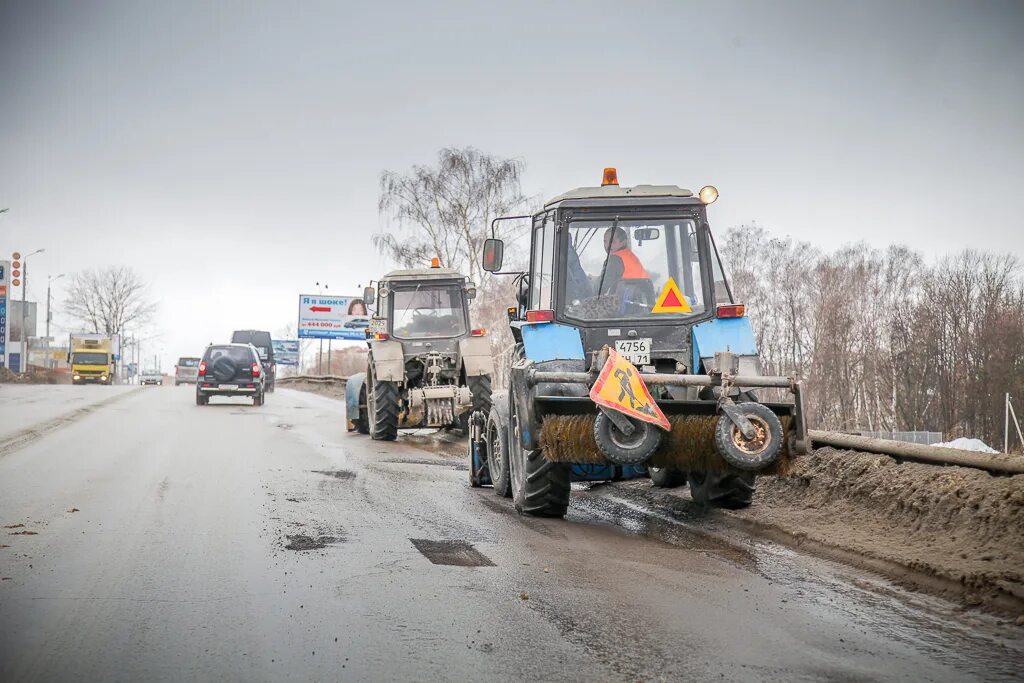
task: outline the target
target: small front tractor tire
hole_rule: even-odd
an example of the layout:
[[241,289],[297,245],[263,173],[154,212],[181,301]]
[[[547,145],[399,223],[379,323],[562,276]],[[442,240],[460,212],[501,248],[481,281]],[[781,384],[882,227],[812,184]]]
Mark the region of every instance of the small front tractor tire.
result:
[[625,418],[633,424],[634,432],[628,436],[618,429],[609,416],[602,411],[596,417],[593,429],[594,438],[599,450],[612,462],[622,465],[629,465],[642,463],[657,449],[661,442],[663,432],[653,424],[630,418]]
[[370,433],[367,400],[367,392],[365,382],[360,391],[358,402],[358,417],[353,421],[356,433],[365,435]]
[[398,428],[399,393],[398,386],[392,382],[382,381],[377,381],[372,369],[370,374],[371,384],[369,391],[368,416],[372,423],[370,430],[372,439],[392,441],[397,438]]
[[735,468],[748,471],[762,470],[775,462],[779,455],[783,438],[781,422],[771,409],[760,403],[744,402],[735,405],[733,409],[745,416],[753,428],[755,435],[752,439],[746,439],[738,427],[723,414],[719,418],[714,437],[716,446],[725,461]]
[[686,476],[690,487],[691,498],[702,507],[718,507],[728,509],[742,509],[750,506],[756,489],[756,475],[750,472],[740,473],[707,473],[690,471]]
[[500,497],[508,498],[512,496],[512,491],[509,458],[509,449],[507,431],[508,422],[507,416],[503,420],[499,410],[499,406],[495,405],[490,408],[490,413],[486,422],[484,433],[488,451],[488,469],[495,493]]

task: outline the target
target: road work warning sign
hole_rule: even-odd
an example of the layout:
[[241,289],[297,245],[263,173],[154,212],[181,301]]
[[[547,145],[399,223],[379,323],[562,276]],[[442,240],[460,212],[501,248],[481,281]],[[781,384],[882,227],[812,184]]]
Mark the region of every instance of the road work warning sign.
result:
[[672,277],[669,278],[651,311],[653,313],[689,313],[693,310]]
[[659,426],[667,431],[671,428],[669,422],[653,399],[635,366],[613,350],[609,348],[609,357],[590,393],[590,397],[597,405],[616,410],[628,416]]

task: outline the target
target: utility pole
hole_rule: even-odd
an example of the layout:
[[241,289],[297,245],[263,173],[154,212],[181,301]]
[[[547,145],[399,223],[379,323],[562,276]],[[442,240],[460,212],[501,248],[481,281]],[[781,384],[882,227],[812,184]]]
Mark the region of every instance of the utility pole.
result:
[[25,256],[22,262],[22,304],[21,327],[21,343],[20,374],[26,374],[28,370],[28,359],[27,355],[28,351],[27,319],[26,291],[27,287],[27,258],[36,254],[43,253],[46,249],[40,249]]
[[46,351],[46,365],[47,369],[51,369],[52,363],[52,359],[50,356],[50,325],[52,317],[51,312],[51,286],[52,282],[65,276],[65,274],[61,274],[54,277],[48,275],[47,288],[47,294],[45,339],[44,344]]

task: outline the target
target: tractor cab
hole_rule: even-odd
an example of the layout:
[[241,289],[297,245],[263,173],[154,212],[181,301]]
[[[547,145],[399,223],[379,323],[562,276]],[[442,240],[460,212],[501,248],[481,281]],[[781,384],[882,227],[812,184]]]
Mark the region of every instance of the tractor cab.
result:
[[[720,319],[742,317],[744,308],[734,302],[707,219],[706,208],[719,194],[709,185],[697,194],[673,185],[619,187],[614,169],[606,169],[603,186],[578,188],[551,199],[532,219],[530,264],[522,278],[518,307],[512,318],[522,322],[548,320],[577,328],[588,360],[608,345],[637,365],[661,372],[699,373],[702,359],[694,354],[693,327]],[[498,270],[501,254],[504,246],[499,240],[489,240],[485,250],[485,269]],[[752,354],[752,335],[741,333],[737,348],[748,349],[745,366],[756,366],[756,354]],[[732,330],[750,330],[745,320]],[[513,332],[519,342],[521,326],[513,324]],[[708,346],[706,359],[714,355]]]

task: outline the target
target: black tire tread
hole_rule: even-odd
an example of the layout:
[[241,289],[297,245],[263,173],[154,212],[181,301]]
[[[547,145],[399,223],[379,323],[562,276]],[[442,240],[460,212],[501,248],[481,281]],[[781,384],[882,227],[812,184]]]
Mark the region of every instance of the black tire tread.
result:
[[544,458],[542,449],[525,451],[525,479],[522,499],[515,504],[521,514],[544,517],[564,517],[568,508],[570,493],[570,470],[568,464],[551,462]]
[[497,403],[491,407],[485,427],[485,437],[489,448],[490,446],[490,434],[492,429],[498,429],[500,446],[503,451],[501,455],[503,459],[504,468],[500,477],[495,477],[494,469],[489,465],[495,454],[488,452],[488,465],[495,494],[501,497],[508,498],[512,496],[508,431],[509,421],[505,404]]
[[712,473],[694,476],[692,472],[688,479],[690,486],[691,499],[705,507],[717,507],[734,510],[749,507],[752,503],[753,497],[756,491],[756,476],[752,473]]
[[384,381],[378,381],[374,379],[372,383],[374,414],[367,417],[372,420],[371,439],[392,441],[397,438],[398,426],[399,393],[397,384]]

